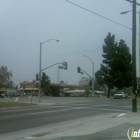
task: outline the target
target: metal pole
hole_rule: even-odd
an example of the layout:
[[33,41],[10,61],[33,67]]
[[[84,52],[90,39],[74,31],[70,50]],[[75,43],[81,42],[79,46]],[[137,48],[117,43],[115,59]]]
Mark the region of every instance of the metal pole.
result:
[[40,41],[40,55],[39,68],[39,89],[38,102],[41,102],[41,55],[42,47],[42,43]]
[[83,56],[88,58],[92,63],[93,68],[93,72],[92,85],[92,98],[94,94],[94,62],[90,59],[91,58],[86,55],[83,55]]
[[132,29],[132,72],[133,78],[132,76],[133,84],[133,90],[134,98],[132,100],[132,112],[137,112],[137,90],[136,92],[137,88],[136,75],[136,0],[133,0],[133,11],[132,15],[133,14]]
[[92,62],[93,68],[93,75],[92,88],[92,98],[94,94],[94,62]]
[[139,81],[138,79],[139,83],[139,87],[138,85],[139,89],[139,98],[140,96],[140,10],[139,12],[139,79],[138,77]]
[[40,44],[40,55],[39,60],[40,58],[39,65],[39,89],[38,102],[41,102],[42,93],[41,86],[41,71],[42,73],[41,66],[41,56],[42,48],[42,44],[43,44],[49,41],[54,40],[58,42],[60,41],[56,39],[50,39],[46,40],[46,41],[42,43],[41,41]]

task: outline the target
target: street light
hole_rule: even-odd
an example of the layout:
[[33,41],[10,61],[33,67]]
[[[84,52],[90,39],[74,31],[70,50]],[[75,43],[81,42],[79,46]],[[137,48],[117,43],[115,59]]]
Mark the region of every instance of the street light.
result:
[[41,102],[41,97],[40,99],[41,95],[41,58],[42,52],[41,54],[42,50],[42,45],[47,42],[50,41],[55,40],[53,41],[59,42],[59,40],[55,39],[49,39],[43,42],[40,42],[40,55],[39,60],[40,58],[39,65],[39,89],[38,102]]
[[[139,83],[138,87],[139,91],[139,97],[140,95],[140,11],[135,13],[139,14]],[[119,13],[122,14],[126,14],[130,12],[132,12],[132,10],[128,10],[130,11],[126,11]]]
[[[140,95],[140,11],[135,13],[139,14],[139,97]],[[122,14],[126,14],[130,12],[132,12],[132,10],[128,10],[130,11],[126,11],[119,13]]]
[[132,10],[128,10],[130,11],[126,11],[119,13],[122,14],[126,14],[130,12],[132,12]]
[[83,55],[83,56],[88,58],[92,63],[93,68],[93,72],[92,85],[92,98],[94,94],[94,62],[90,59],[91,58],[86,55]]
[[[137,88],[136,75],[136,3],[137,5],[136,0],[130,1],[131,0],[126,0],[133,3],[133,7],[132,16],[133,17],[132,22],[132,66],[133,72],[132,70],[133,74],[132,72],[133,77],[132,75],[133,81],[133,94],[134,96],[132,100],[132,112],[137,112],[137,90],[136,92]],[[120,14],[125,14],[129,12],[130,11],[125,11],[127,12],[123,12]]]

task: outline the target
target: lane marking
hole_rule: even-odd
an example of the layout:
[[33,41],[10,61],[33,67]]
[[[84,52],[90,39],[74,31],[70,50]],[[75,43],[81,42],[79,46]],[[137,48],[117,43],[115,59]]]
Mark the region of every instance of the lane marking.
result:
[[25,139],[31,139],[35,137],[33,137],[25,137]]
[[100,110],[109,111],[122,112],[122,111],[129,112],[129,110],[122,110],[112,109],[98,108],[82,107],[72,107],[74,108],[66,109],[56,110],[48,111],[44,111],[40,112],[30,113],[30,115],[41,114],[47,113],[58,112],[66,111],[70,110],[83,109],[88,109],[93,110],[91,109],[96,110]]
[[58,112],[70,110],[76,109],[77,108],[73,108],[69,109],[64,109],[58,110],[46,111],[41,112],[29,113],[31,115],[38,114],[49,113],[54,112]]
[[99,108],[86,108],[89,109],[93,109],[102,110],[115,111],[120,112],[121,111],[125,111],[129,112],[129,110],[123,110],[111,109]]
[[122,113],[118,115],[116,116],[119,117],[126,115],[126,113]]
[[94,105],[97,106],[110,106],[112,105],[105,104],[103,105]]
[[48,108],[56,108],[59,107],[57,108],[66,107],[68,106],[62,106],[58,105],[60,106],[55,106],[45,107]]

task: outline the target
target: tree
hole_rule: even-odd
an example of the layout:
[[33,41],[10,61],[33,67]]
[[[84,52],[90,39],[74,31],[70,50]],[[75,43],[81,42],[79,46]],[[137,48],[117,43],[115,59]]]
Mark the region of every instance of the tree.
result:
[[98,84],[102,85],[105,84],[106,84],[108,88],[108,92],[107,96],[109,99],[110,93],[110,89],[114,87],[117,87],[119,90],[123,88],[124,87],[130,87],[132,84],[132,71],[131,56],[130,51],[124,40],[120,40],[119,44],[118,45],[116,41],[115,43],[115,35],[111,35],[111,33],[108,33],[107,37],[104,40],[105,44],[103,46],[103,53],[102,55],[104,59],[102,60],[103,64],[101,64],[100,70],[98,70],[95,74]]
[[112,66],[113,71],[115,71],[114,76],[113,74],[114,81],[114,85],[116,88],[117,86],[119,90],[121,90],[125,87],[129,87],[132,86],[132,62],[131,57],[130,50],[125,43],[125,41],[124,40],[120,40],[119,44],[116,49],[116,53],[114,57],[114,62]]
[[113,88],[113,75],[112,75],[113,73],[111,68],[113,61],[114,56],[116,52],[116,48],[117,44],[115,41],[115,35],[111,35],[111,33],[108,33],[108,34],[104,40],[105,45],[104,43],[103,48],[103,55],[102,53],[103,58],[104,58],[102,62],[104,63],[102,64],[101,65],[100,71],[99,69],[95,74],[95,75],[97,79],[98,84],[102,85],[105,84],[107,85],[108,89],[107,97],[109,98],[110,93],[110,89]]
[[8,70],[7,66],[1,66],[0,69],[0,88],[5,87],[10,88],[8,87],[13,87],[14,84],[12,80],[11,81],[12,76],[13,78],[12,71],[8,71]]
[[43,93],[46,93],[44,94],[49,96],[51,92],[50,91],[50,80],[49,76],[47,76],[44,72],[42,75],[41,84],[41,86]]

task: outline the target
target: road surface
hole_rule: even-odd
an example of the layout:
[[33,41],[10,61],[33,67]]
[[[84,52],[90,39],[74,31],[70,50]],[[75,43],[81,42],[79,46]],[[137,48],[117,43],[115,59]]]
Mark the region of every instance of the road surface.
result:
[[[30,107],[15,108],[9,109],[1,109],[0,112],[0,134],[2,134],[16,131],[21,130],[42,126],[55,123],[71,120],[88,116],[96,115],[100,115],[110,113],[126,113],[131,111],[132,110],[131,103],[131,99],[121,99],[113,100],[115,99],[97,98],[64,98],[58,97],[60,98],[44,98],[39,105],[37,105]],[[22,102],[28,102],[31,101],[27,98],[21,98],[17,101]],[[36,103],[38,99],[34,99],[33,102]],[[5,99],[5,101],[9,101],[9,99]],[[138,106],[139,108],[139,104],[138,102]],[[12,101],[14,100],[13,98]]]

